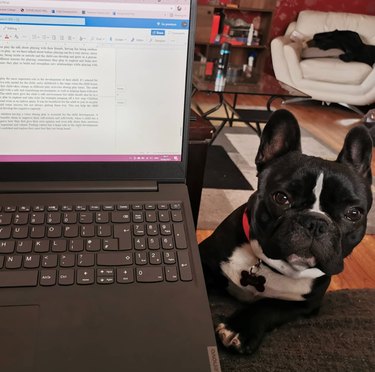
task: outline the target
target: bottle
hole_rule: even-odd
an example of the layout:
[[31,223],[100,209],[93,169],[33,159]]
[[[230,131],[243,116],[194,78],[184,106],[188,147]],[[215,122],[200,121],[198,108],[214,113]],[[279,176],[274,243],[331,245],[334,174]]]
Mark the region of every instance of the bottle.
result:
[[230,44],[228,43],[223,43],[220,50],[220,57],[218,61],[217,68],[217,70],[215,82],[215,91],[221,91],[225,88],[226,74],[227,70],[229,61],[230,49]]
[[253,23],[251,23],[249,28],[247,40],[247,44],[248,46],[252,45],[253,36],[254,32],[254,27]]

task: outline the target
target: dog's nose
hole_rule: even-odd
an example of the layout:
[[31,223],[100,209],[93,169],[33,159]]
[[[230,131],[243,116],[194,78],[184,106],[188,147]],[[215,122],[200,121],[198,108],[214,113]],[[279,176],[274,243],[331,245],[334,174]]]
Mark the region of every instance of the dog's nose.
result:
[[304,217],[300,222],[304,228],[305,227],[308,230],[313,237],[318,237],[322,235],[328,231],[328,223],[325,219],[314,216],[304,216]]

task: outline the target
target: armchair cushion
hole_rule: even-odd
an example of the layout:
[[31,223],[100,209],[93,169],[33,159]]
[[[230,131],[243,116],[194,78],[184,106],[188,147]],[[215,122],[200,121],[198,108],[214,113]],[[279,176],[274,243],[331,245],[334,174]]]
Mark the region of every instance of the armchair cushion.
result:
[[318,58],[314,59],[306,59],[300,62],[300,65],[304,79],[335,83],[359,85],[365,80],[372,70],[372,68],[366,64],[357,62],[346,63],[337,58]]
[[322,58],[339,57],[344,52],[340,49],[334,48],[326,50],[323,50],[317,47],[308,47],[303,49],[301,53],[301,58],[305,59],[310,58]]

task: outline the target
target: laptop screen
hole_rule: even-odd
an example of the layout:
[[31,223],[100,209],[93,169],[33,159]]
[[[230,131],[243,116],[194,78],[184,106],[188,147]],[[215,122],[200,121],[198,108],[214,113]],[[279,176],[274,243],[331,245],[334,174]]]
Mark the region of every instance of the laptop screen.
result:
[[0,2],[0,163],[60,163],[181,162],[182,158],[187,81],[190,20],[190,0],[98,0],[94,1],[80,0],[6,0]]

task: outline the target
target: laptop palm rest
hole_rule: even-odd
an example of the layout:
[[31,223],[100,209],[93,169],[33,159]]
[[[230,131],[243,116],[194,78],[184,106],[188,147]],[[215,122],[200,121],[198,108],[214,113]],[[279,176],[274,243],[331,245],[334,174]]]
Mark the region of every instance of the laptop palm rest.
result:
[[13,372],[30,371],[34,370],[35,354],[35,347],[37,344],[37,335],[39,319],[39,306],[33,305],[25,306],[0,306],[0,342],[1,348],[0,352],[1,370],[9,372]]

